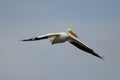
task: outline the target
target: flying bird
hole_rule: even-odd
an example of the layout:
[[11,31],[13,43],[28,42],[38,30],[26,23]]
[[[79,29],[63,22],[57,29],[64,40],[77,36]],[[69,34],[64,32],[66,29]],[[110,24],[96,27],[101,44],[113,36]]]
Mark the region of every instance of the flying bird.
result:
[[71,43],[73,45],[82,50],[95,56],[102,59],[104,58],[102,57],[96,53],[95,53],[93,49],[92,49],[87,45],[83,43],[83,42],[79,40],[78,35],[71,29],[73,28],[69,28],[67,32],[53,33],[51,33],[44,35],[39,36],[32,38],[21,40],[24,41],[36,41],[44,39],[46,39],[50,38],[51,45],[52,44],[62,43],[67,41]]

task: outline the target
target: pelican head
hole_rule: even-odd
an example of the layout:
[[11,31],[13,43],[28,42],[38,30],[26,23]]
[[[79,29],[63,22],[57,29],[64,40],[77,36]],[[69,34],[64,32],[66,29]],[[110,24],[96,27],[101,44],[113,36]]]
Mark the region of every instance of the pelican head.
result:
[[78,35],[71,29],[73,28],[69,28],[68,30],[68,34],[69,33],[75,37],[78,38]]

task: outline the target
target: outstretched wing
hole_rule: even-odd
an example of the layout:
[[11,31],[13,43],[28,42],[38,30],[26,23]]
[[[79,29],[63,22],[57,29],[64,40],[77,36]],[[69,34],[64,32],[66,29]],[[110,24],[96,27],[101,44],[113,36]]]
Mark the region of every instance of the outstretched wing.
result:
[[100,56],[96,53],[89,47],[82,42],[76,38],[74,38],[70,36],[68,39],[69,42],[73,45],[80,49],[93,55],[99,58],[103,59],[104,58]]
[[24,41],[35,41],[45,39],[47,39],[51,37],[58,36],[61,34],[59,33],[51,33],[49,34],[44,35],[40,36],[39,36],[32,38],[21,40]]

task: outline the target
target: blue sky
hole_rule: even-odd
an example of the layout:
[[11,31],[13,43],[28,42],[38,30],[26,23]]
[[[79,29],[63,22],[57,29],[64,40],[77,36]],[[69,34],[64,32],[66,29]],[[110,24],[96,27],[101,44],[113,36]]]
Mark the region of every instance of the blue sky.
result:
[[[120,1],[118,0],[0,0],[0,57],[0,80],[120,80],[120,51],[119,52],[120,44],[120,40],[119,36],[120,32]],[[78,49],[67,42],[62,44],[51,45],[49,40],[44,40],[36,42],[19,42],[19,40],[26,38],[30,38],[36,36],[53,32],[62,32],[66,31],[70,27],[74,28],[72,29],[77,32],[80,40],[89,45],[94,49],[97,53],[105,58],[105,60],[101,60]]]

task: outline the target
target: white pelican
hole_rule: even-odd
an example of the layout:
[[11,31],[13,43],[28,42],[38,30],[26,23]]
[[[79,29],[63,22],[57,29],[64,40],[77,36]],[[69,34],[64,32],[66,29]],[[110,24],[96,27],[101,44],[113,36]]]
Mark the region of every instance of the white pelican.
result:
[[103,59],[104,58],[98,55],[98,54],[94,52],[94,50],[90,48],[90,47],[86,45],[78,39],[78,36],[70,27],[67,32],[53,33],[48,34],[40,36],[34,37],[35,38],[25,39],[21,41],[38,41],[39,40],[51,38],[50,42],[51,40],[51,44],[62,43],[66,41],[68,41],[73,45],[80,49],[93,55],[99,58]]

